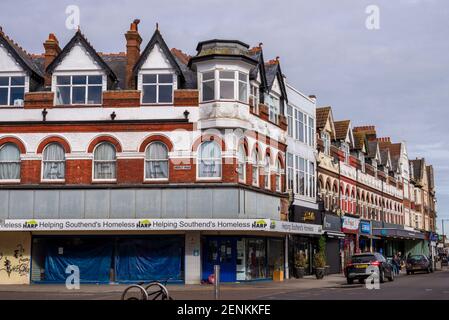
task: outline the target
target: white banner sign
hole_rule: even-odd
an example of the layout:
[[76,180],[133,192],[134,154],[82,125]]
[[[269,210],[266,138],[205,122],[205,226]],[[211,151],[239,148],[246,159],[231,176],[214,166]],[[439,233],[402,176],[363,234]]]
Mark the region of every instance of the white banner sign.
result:
[[270,227],[272,231],[282,232],[296,234],[308,234],[321,235],[322,233],[322,225],[308,224],[291,222],[283,221],[276,221],[272,220],[271,222],[271,226]]
[[101,231],[108,230],[112,231],[119,230],[149,230],[162,231],[166,230],[170,231],[177,230],[211,230],[246,231],[269,231],[270,225],[270,219],[67,219],[33,219],[29,220],[4,220],[4,222],[0,222],[0,231],[94,231],[98,230]]

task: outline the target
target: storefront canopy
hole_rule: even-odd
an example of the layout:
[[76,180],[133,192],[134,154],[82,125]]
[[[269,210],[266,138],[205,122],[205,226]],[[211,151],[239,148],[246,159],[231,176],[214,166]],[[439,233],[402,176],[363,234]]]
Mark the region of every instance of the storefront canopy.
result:
[[391,238],[402,238],[406,239],[417,240],[417,239],[422,240],[426,239],[426,238],[425,234],[420,232],[414,231],[409,231],[404,229],[388,228],[373,228],[373,235],[382,237]]

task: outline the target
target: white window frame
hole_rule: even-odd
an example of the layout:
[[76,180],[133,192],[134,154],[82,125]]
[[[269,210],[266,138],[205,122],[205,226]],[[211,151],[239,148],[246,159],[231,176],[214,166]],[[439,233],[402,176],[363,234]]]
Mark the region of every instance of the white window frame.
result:
[[[237,152],[238,173],[239,182],[244,183],[246,183],[246,168],[247,158],[244,146],[242,145],[244,144],[239,144]],[[243,157],[243,163],[241,160],[240,155],[244,156]],[[243,169],[243,172],[240,172],[240,167],[244,168]],[[244,176],[242,177],[241,178],[241,173]]]
[[271,157],[268,155],[265,156],[264,169],[265,176],[264,183],[264,187],[265,189],[270,190],[271,188]]
[[[258,151],[256,150],[253,151],[252,164],[252,185],[255,186],[259,187],[260,185],[260,161],[260,155]],[[255,176],[255,172],[257,173]],[[256,179],[253,178],[255,177]]]
[[[0,77],[5,77],[9,78],[8,83],[8,85],[4,86],[0,85],[0,88],[7,88],[8,90],[7,103],[9,104],[4,105],[0,104],[0,108],[13,107],[18,107],[13,105],[15,104],[10,104],[11,92],[11,88],[19,88],[23,87],[24,89],[24,95],[23,102],[25,98],[25,94],[29,92],[29,76],[28,76],[24,73],[13,73],[7,72],[9,73],[4,73],[0,72]],[[24,85],[11,85],[11,78],[13,77],[23,77],[24,79]],[[24,105],[20,106],[22,108],[23,106]]]
[[[174,102],[174,92],[177,88],[177,79],[176,75],[173,71],[169,70],[153,70],[149,71],[147,70],[145,71],[141,71],[139,75],[139,83],[138,87],[141,92],[141,96],[140,99],[141,105],[172,105]],[[156,85],[156,102],[143,102],[144,92],[144,85]],[[159,102],[159,86],[169,86],[172,85],[172,98],[170,102]],[[172,83],[159,83],[159,75],[172,75]],[[143,83],[143,79],[145,75],[156,75],[156,83]]]
[[[214,69],[212,70],[205,71],[200,73],[200,84],[201,82],[200,90],[201,92],[200,91],[201,102],[205,102],[204,103],[215,101],[217,96],[216,76],[216,70]],[[203,88],[203,84],[206,82],[211,82],[213,85],[214,94],[211,100],[204,100],[203,97],[203,93],[204,89]],[[213,79],[203,80],[203,75],[206,73],[212,73],[213,75]]]
[[345,163],[348,164],[349,162],[349,158],[350,154],[349,145],[345,142],[344,141],[341,145],[341,149],[344,153],[345,159]]
[[221,148],[220,144],[214,141],[210,141],[212,143],[216,144],[220,152],[220,156],[216,158],[203,158],[206,160],[211,160],[216,161],[220,160],[220,176],[218,177],[201,177],[200,174],[200,167],[202,158],[201,157],[201,153],[200,151],[203,144],[209,141],[203,141],[198,147],[197,151],[196,160],[197,163],[196,168],[196,176],[197,180],[210,181],[218,181],[222,180],[223,174],[223,152]]
[[[164,142],[160,141],[151,141],[153,142],[149,143],[145,149],[144,158],[144,181],[167,181],[169,180],[170,172],[169,151],[168,147]],[[146,175],[148,162],[159,162],[166,161],[167,163],[167,177],[165,178],[148,178]],[[165,159],[150,159],[152,160],[147,159],[147,152],[152,144],[156,144],[154,143],[159,143],[165,146],[165,147],[167,151],[167,158]]]
[[269,121],[274,122],[272,123],[278,124],[279,122],[280,109],[281,101],[280,97],[279,97],[273,93],[270,93],[265,95],[265,103],[267,104],[269,111],[268,109],[269,115]]
[[281,189],[282,179],[281,180],[282,175],[281,164],[279,159],[276,159],[276,164],[275,169],[276,167],[276,173],[275,184],[276,184],[275,188],[277,192],[281,192],[282,187]]
[[[52,86],[52,90],[54,93],[54,105],[59,106],[86,106],[90,107],[101,106],[103,103],[103,93],[107,87],[107,80],[106,76],[102,73],[83,72],[71,73],[58,73],[53,73]],[[62,104],[58,103],[57,94],[57,87],[70,87],[70,104]],[[89,87],[100,87],[100,85],[102,89],[100,101],[99,103],[91,104],[88,103],[88,99]],[[73,87],[82,87],[86,88],[85,97],[85,103],[73,103]],[[101,76],[102,82],[101,84],[88,84],[90,76]],[[79,76],[86,76],[86,84],[73,84],[73,78]],[[65,84],[61,85],[57,84],[57,77],[70,77],[70,84]]]
[[19,160],[17,161],[2,161],[2,163],[18,163],[19,165],[19,179],[0,179],[0,182],[3,183],[20,183],[21,179],[21,169],[22,171],[21,162],[21,153],[20,149],[16,144],[11,142],[6,142],[8,143],[5,143],[0,146],[0,150],[4,147],[9,144],[14,146],[19,152]]
[[313,117],[309,116],[307,116],[308,120],[308,145],[312,147],[316,146],[315,145],[315,120]]
[[[118,159],[117,152],[118,154],[117,149],[115,145],[110,142],[106,141],[102,141],[97,144],[94,149],[92,155],[92,181],[95,182],[117,182],[118,164],[117,157]],[[96,179],[95,176],[95,163],[98,162],[115,162],[115,178],[111,179]],[[115,150],[115,159],[114,161],[110,160],[95,160],[95,152],[98,147],[102,144],[105,144],[103,143],[107,143],[111,145],[112,145]]]
[[255,114],[259,114],[260,93],[259,90],[259,84],[252,82],[250,85],[249,97],[251,97],[253,102],[254,112]]
[[287,106],[287,113],[286,111],[287,117],[287,131],[289,136],[293,138],[294,138],[294,117],[293,119],[294,111],[295,107],[294,109],[289,103]]
[[[286,158],[287,175],[286,184],[286,189],[295,192],[295,171],[294,167],[295,163],[294,155],[291,153],[287,153]],[[290,179],[292,184],[290,189],[289,183]]]
[[331,141],[329,132],[323,130],[321,134],[321,137],[323,142],[324,150],[324,154],[329,156],[330,154]]
[[[41,181],[44,182],[65,182],[66,172],[67,167],[66,164],[66,155],[64,147],[59,143],[57,142],[52,142],[47,144],[42,152],[41,171]],[[44,176],[44,171],[45,163],[51,163],[53,162],[63,162],[64,164],[64,178],[62,179],[45,179]],[[62,160],[57,161],[49,160],[44,160],[44,155],[47,148],[52,144],[56,144],[60,146],[64,152],[64,159]]]
[[[294,134],[295,132],[295,139],[303,143],[306,143],[306,124],[304,120],[305,116],[305,113],[295,108],[294,109],[294,115],[295,129]],[[300,136],[301,130],[302,132],[302,139],[300,139]],[[301,124],[302,126],[302,130],[301,129]]]

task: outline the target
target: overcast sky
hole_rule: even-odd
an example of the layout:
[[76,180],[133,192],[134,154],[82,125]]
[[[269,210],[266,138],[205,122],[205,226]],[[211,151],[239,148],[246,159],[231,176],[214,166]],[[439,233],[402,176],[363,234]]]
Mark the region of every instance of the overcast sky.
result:
[[[169,47],[176,47],[194,55],[197,42],[205,39],[218,38],[238,39],[253,46],[263,41],[266,60],[280,56],[283,71],[291,84],[306,94],[316,94],[319,105],[332,105],[336,120],[351,119],[353,125],[376,125],[379,136],[389,136],[395,141],[406,140],[410,157],[422,156],[435,167],[439,217],[449,218],[449,40],[449,2],[445,0],[339,0],[289,1],[237,0],[125,1],[104,0],[90,1],[39,1],[1,0],[0,23],[4,31],[31,53],[43,52],[42,44],[50,32],[55,32],[63,47],[74,33],[65,27],[67,5],[77,5],[80,9],[81,29],[97,51],[108,52],[126,51],[124,35],[134,17],[141,19],[140,32],[144,40],[143,47],[148,42],[157,21]],[[364,26],[368,15],[365,10],[368,5],[377,5],[380,10],[380,30],[369,30]],[[446,227],[449,232],[449,222]]]

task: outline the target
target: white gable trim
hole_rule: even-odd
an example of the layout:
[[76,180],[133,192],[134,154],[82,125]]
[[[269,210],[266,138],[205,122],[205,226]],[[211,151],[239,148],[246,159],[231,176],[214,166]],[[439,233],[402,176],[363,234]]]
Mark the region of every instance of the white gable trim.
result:
[[164,53],[158,43],[156,43],[153,48],[152,48],[145,61],[142,65],[140,69],[141,70],[162,69],[169,69],[173,70],[173,67],[168,58]]
[[13,57],[3,45],[0,45],[0,72],[21,72],[21,73],[25,72],[25,71],[19,63]]
[[103,71],[102,67],[96,61],[80,43],[77,43],[56,67],[53,72],[79,71],[83,70],[98,71]]

